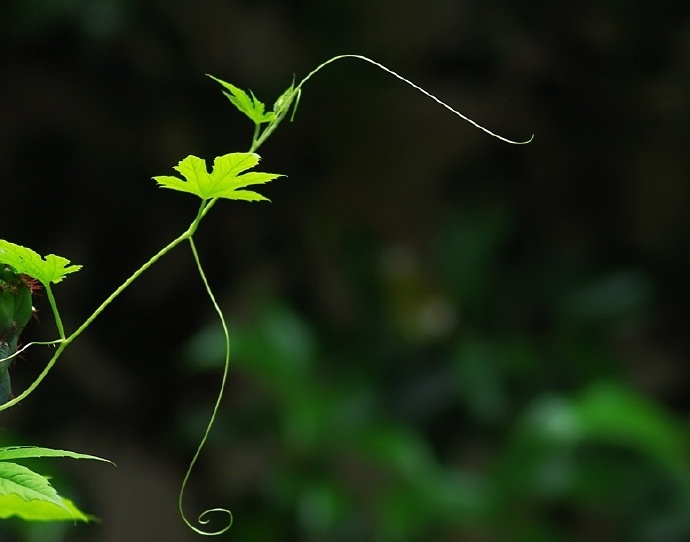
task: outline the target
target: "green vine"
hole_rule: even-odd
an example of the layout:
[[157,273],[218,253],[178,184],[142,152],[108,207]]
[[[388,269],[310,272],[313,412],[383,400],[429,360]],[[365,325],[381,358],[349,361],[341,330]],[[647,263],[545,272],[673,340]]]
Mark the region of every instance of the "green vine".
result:
[[[174,168],[180,176],[158,176],[153,178],[160,187],[192,194],[202,199],[197,214],[185,231],[166,245],[140,267],[111,294],[70,334],[66,335],[51,286],[60,282],[66,275],[78,271],[81,266],[73,265],[65,258],[51,254],[44,258],[32,250],[0,239],[0,380],[0,384],[6,382],[9,391],[9,365],[15,356],[30,346],[39,344],[56,346],[55,352],[37,378],[23,391],[13,398],[7,397],[0,406],[0,411],[6,410],[28,397],[46,377],[67,347],[92,324],[95,320],[123,291],[166,254],[184,242],[188,242],[201,280],[220,321],[225,339],[225,363],[219,391],[207,426],[182,480],[178,501],[179,512],[185,524],[199,535],[220,535],[231,527],[233,520],[231,511],[222,507],[204,510],[197,518],[198,525],[207,525],[211,514],[220,513],[228,516],[227,524],[215,531],[206,531],[189,521],[183,507],[184,493],[194,467],[213,427],[224,392],[230,365],[230,338],[226,322],[202,266],[193,238],[200,223],[219,199],[250,201],[263,201],[268,199],[248,187],[267,183],[282,175],[253,171],[261,159],[256,152],[275,130],[292,109],[291,121],[295,115],[304,84],[324,68],[338,60],[350,58],[367,62],[409,85],[473,126],[502,141],[513,144],[523,144],[532,141],[512,141],[494,133],[475,122],[422,88],[383,65],[365,56],[349,54],[333,57],[319,65],[295,85],[294,80],[275,102],[271,110],[250,91],[246,92],[214,76],[209,76],[223,87],[223,93],[236,108],[254,123],[252,139],[248,152],[237,152],[215,157],[210,173],[205,160],[191,155],[183,159]],[[26,447],[21,454],[9,453],[17,448],[0,448],[0,518],[15,514],[28,519],[46,519],[44,508],[49,506],[48,519],[89,519],[70,502],[56,494],[46,479],[32,478],[32,488],[39,488],[40,498],[28,499],[22,489],[9,486],[8,476],[22,466],[5,462],[7,458],[48,456],[81,459],[101,459],[94,456],[44,448]],[[18,335],[28,320],[26,300],[35,289],[34,280],[44,288],[55,320],[59,338],[53,341],[29,344],[18,348]],[[42,509],[27,513],[31,502],[41,503]]]

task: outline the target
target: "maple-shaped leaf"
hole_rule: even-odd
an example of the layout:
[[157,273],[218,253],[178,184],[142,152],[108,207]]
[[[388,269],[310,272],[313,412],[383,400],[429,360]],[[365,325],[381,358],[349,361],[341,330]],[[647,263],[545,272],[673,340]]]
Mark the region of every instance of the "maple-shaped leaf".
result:
[[212,79],[220,84],[226,89],[223,93],[236,108],[250,118],[257,125],[262,123],[269,122],[275,118],[274,112],[265,112],[265,104],[256,98],[250,89],[249,94],[237,87],[213,76],[206,74]]
[[263,184],[283,175],[259,172],[244,172],[258,165],[260,158],[257,153],[231,153],[214,158],[212,173],[208,172],[205,160],[192,155],[186,157],[174,168],[183,176],[185,180],[172,176],[158,176],[153,178],[159,186],[193,194],[205,200],[215,198],[221,198],[250,201],[260,201],[269,199],[253,191],[239,190],[251,185]]
[[39,254],[28,248],[0,239],[0,264],[10,265],[17,274],[25,274],[40,281],[45,286],[49,286],[50,283],[59,283],[66,275],[80,270],[82,265],[69,265],[70,261],[63,257],[50,254],[43,258]]

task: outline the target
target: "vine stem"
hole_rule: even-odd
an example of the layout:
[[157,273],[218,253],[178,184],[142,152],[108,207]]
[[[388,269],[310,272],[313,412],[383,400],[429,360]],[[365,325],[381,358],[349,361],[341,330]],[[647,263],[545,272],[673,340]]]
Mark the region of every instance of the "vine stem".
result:
[[229,516],[229,523],[220,530],[210,532],[204,531],[192,524],[186,516],[183,507],[184,492],[192,471],[207,440],[212,428],[224,394],[230,365],[230,338],[228,328],[221,309],[217,302],[202,266],[193,238],[189,236],[188,240],[201,279],[221,323],[225,340],[225,357],[223,373],[219,392],[208,423],[202,438],[191,460],[183,479],[178,499],[178,508],[181,516],[186,525],[195,532],[201,535],[212,536],[219,535],[227,531],[232,526],[233,516],[230,510],[221,508],[208,509],[200,514],[197,519],[198,523],[204,525],[210,521],[205,516],[215,512],[220,512]]
[[[27,397],[35,390],[48,374],[66,347],[82,333],[122,292],[136,280],[149,268],[179,244],[190,238],[196,230],[201,220],[208,210],[216,201],[204,199],[195,218],[185,232],[166,245],[140,267],[103,301],[87,319],[68,337],[64,337],[64,332],[61,321],[56,319],[61,338],[56,351],[38,376],[23,392],[0,406],[0,412],[18,403]],[[50,292],[49,299],[53,308],[55,303]],[[55,307],[53,311],[57,315]],[[46,288],[47,293],[50,289]]]

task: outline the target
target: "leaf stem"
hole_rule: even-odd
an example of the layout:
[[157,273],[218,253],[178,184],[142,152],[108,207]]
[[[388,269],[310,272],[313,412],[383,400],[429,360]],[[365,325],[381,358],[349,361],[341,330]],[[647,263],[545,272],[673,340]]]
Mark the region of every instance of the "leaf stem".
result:
[[52,311],[54,316],[56,325],[60,337],[63,341],[65,338],[64,328],[61,319],[53,293],[49,282],[44,286],[48,299]]
[[[261,145],[266,141],[275,130],[283,119],[287,111],[285,108],[274,120],[270,122],[258,138],[254,136],[249,152],[256,152]],[[295,95],[294,91],[290,96],[287,102],[289,108],[289,104],[292,100]]]
[[256,122],[255,123],[254,132],[252,138],[252,146],[250,151],[248,152],[253,152],[254,146],[259,138],[260,136],[260,123]]

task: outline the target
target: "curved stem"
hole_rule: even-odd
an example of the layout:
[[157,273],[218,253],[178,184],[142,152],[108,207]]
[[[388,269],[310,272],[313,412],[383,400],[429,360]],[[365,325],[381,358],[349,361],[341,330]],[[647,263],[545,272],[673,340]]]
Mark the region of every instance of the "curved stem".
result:
[[184,492],[192,471],[207,440],[213,425],[223,397],[229,371],[230,349],[230,339],[228,329],[222,311],[217,302],[203,269],[193,238],[189,236],[188,240],[199,274],[207,293],[220,320],[223,331],[226,346],[224,366],[220,389],[209,421],[202,438],[194,454],[183,479],[178,499],[178,507],[182,518],[186,525],[198,534],[212,536],[222,534],[232,526],[233,518],[232,514],[229,510],[221,508],[208,509],[200,514],[196,520],[203,525],[208,523],[206,516],[214,512],[220,512],[229,516],[229,524],[217,531],[208,532],[200,529],[191,523],[184,513],[183,504]]
[[67,345],[68,344],[67,340],[60,342],[55,352],[38,377],[19,395],[0,405],[0,412],[18,403],[32,393],[47,375]]
[[[165,246],[140,267],[102,303],[96,309],[74,332],[65,338],[59,316],[56,320],[62,339],[53,355],[36,379],[20,394],[0,406],[0,411],[7,409],[23,400],[34,391],[50,371],[66,347],[84,331],[104,311],[106,307],[149,268],[166,254],[182,242],[190,238],[196,230],[201,220],[213,203],[213,201],[203,201],[195,218],[186,231]],[[51,293],[48,294],[51,301],[51,306],[55,303]],[[50,288],[46,288],[46,292],[50,292]],[[56,308],[53,309],[57,315]]]

